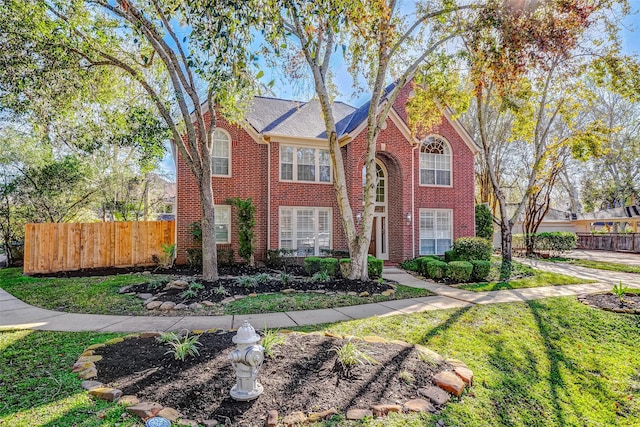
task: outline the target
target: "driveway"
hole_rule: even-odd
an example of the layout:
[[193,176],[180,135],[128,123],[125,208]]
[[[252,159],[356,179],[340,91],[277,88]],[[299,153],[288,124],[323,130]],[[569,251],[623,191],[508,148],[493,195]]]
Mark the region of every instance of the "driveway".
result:
[[640,266],[640,254],[623,252],[596,251],[594,250],[574,250],[565,254],[566,257],[571,258],[599,261],[623,264],[629,265]]

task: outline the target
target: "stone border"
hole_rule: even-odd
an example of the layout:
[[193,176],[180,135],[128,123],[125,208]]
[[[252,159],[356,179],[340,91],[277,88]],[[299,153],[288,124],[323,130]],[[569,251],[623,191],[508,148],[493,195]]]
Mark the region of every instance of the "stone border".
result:
[[[310,335],[321,335],[331,338],[357,340],[372,343],[390,343],[415,348],[423,362],[433,364],[445,363],[452,369],[446,369],[435,374],[433,378],[434,385],[421,388],[417,391],[423,398],[412,399],[401,405],[387,404],[374,404],[367,408],[349,408],[345,414],[346,420],[361,420],[367,417],[383,417],[391,413],[435,412],[451,400],[451,395],[458,397],[464,392],[465,388],[472,386],[474,378],[472,370],[462,361],[455,359],[445,359],[439,354],[419,344],[414,345],[398,340],[387,340],[378,336],[357,337],[349,335],[341,335],[328,331],[308,333]],[[124,395],[120,389],[109,387],[98,381],[92,380],[99,375],[95,363],[103,358],[94,354],[96,349],[109,345],[120,343],[126,339],[141,338],[150,338],[160,336],[160,332],[145,332],[111,339],[103,343],[90,345],[81,354],[71,369],[83,381],[80,386],[97,399],[112,402],[116,402],[126,407],[128,412],[139,417],[143,422],[153,417],[162,417],[180,426],[199,426],[212,427],[220,424],[217,420],[211,419],[195,421],[186,417],[174,408],[166,407],[156,402],[142,401],[134,395]],[[281,417],[276,409],[268,411],[265,422],[265,427],[291,427],[312,422],[318,422],[339,414],[337,409],[331,408],[323,411],[306,413],[299,411]],[[224,333],[236,330],[225,330],[211,329],[206,331],[194,329],[191,333],[199,335],[205,333]],[[307,333],[281,329],[279,333],[288,334],[308,335]]]
[[576,297],[578,301],[590,307],[601,310],[605,311],[618,313],[625,314],[633,314],[640,315],[640,309],[636,309],[630,308],[627,309],[623,308],[617,308],[601,307],[590,303],[587,299],[590,295],[605,294],[611,294],[611,292],[595,292],[597,293],[585,294],[579,295]]

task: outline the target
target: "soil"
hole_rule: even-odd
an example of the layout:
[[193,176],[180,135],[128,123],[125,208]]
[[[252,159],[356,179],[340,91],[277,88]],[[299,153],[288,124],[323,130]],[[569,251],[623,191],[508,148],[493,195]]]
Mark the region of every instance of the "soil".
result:
[[[202,285],[202,289],[197,289],[195,296],[186,297],[182,295],[185,289],[167,289],[165,283],[155,284],[155,279],[136,285],[124,287],[120,292],[133,293],[149,293],[153,295],[154,299],[186,304],[199,303],[204,301],[219,302],[231,296],[238,296],[279,292],[285,289],[293,289],[297,291],[319,291],[327,294],[340,292],[344,293],[353,292],[358,293],[367,292],[371,295],[379,294],[394,287],[388,282],[350,280],[342,278],[332,278],[325,282],[313,280],[298,266],[289,267],[286,272],[291,279],[285,284],[279,279],[281,271],[256,267],[239,266],[220,268],[220,279],[216,282],[207,282],[197,275],[190,275],[172,276],[175,278]],[[244,286],[238,282],[238,278],[258,275],[265,274],[269,275],[269,279],[261,282],[255,282],[250,286]]]
[[[255,400],[248,402],[236,402],[228,394],[235,381],[235,371],[228,359],[229,353],[235,348],[232,343],[233,332],[200,334],[199,356],[180,362],[167,352],[170,347],[154,338],[135,338],[101,348],[95,352],[104,358],[97,362],[98,380],[110,386],[119,388],[126,395],[132,394],[144,401],[153,401],[178,410],[187,418],[196,420],[215,419],[222,424],[237,426],[263,426],[268,410],[277,410],[281,417],[299,410],[306,413],[334,408],[343,413],[352,408],[368,409],[372,404],[402,404],[411,399],[420,397],[417,392],[420,387],[431,385],[434,374],[448,367],[445,362],[434,367],[421,360],[414,346],[387,343],[370,343],[357,340],[358,346],[377,361],[377,365],[358,365],[347,378],[336,367],[336,351],[348,340],[313,334],[283,334],[285,342],[276,348],[275,357],[265,359],[258,375],[265,392]],[[401,371],[408,371],[415,379],[409,384],[401,379]]]
[[588,305],[608,311],[612,311],[621,313],[640,314],[640,294],[626,293],[625,294],[622,300],[616,295],[612,293],[601,293],[599,294],[592,294],[579,297],[580,301]]

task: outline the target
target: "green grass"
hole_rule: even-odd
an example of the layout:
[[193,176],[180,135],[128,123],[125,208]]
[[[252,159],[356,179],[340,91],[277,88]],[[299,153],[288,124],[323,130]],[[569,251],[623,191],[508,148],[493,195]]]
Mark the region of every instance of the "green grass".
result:
[[[137,419],[126,414],[123,419],[124,408],[118,405],[92,399],[80,387],[80,381],[75,374],[71,373],[70,368],[82,351],[89,345],[115,337],[115,334],[46,332],[34,331],[9,331],[0,333],[0,425],[13,427],[56,426],[81,426],[85,427],[114,426],[128,427],[136,425]],[[99,419],[98,414],[105,418]]]
[[541,261],[564,263],[595,269],[629,273],[640,273],[640,266],[634,265],[630,265],[598,261],[579,259],[563,258],[557,258],[541,259]]
[[458,287],[462,289],[479,292],[499,290],[528,288],[577,284],[594,283],[595,281],[587,279],[570,276],[558,273],[548,272],[535,269],[518,262],[512,262],[512,279],[508,281],[498,281],[500,264],[500,261],[492,260],[491,272],[489,276],[490,282],[464,284]]
[[277,312],[318,309],[349,306],[398,299],[416,298],[433,295],[428,290],[409,287],[397,284],[396,293],[390,297],[380,295],[376,296],[365,297],[342,295],[329,296],[324,294],[312,293],[302,293],[282,294],[278,293],[259,295],[255,297],[247,297],[230,303],[224,306],[222,314],[232,315]]
[[561,426],[638,426],[640,417],[640,359],[636,356],[640,344],[640,317],[600,311],[576,302],[574,298],[552,298],[524,303],[486,305],[454,310],[434,311],[411,315],[364,319],[328,326],[332,332],[358,336],[375,335],[425,345],[447,357],[457,358],[466,362],[475,374],[475,385],[459,399],[455,399],[440,415],[405,417],[369,422],[372,426],[416,426],[432,425],[441,418],[447,425],[470,426],[550,427]]
[[44,308],[69,312],[100,314],[129,315],[144,314],[146,311],[138,298],[134,296],[117,294],[118,289],[123,286],[148,281],[150,277],[138,274],[125,274],[106,277],[56,278],[37,278],[22,275],[21,269],[15,268],[0,269],[0,287],[20,299],[29,304]]

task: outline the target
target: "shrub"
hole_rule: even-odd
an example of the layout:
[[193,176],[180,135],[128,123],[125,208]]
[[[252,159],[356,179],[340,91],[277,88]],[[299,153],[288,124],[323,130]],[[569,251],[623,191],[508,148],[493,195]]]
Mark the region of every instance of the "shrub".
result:
[[422,265],[426,265],[427,278],[428,277],[435,280],[439,280],[447,276],[448,272],[448,264],[442,261],[433,260]]
[[[577,242],[577,237],[574,233],[568,232],[543,232],[530,234],[530,237],[533,241],[533,252],[548,252],[552,256],[559,256],[564,252],[574,249]],[[517,249],[525,249],[525,239],[523,234],[514,234],[512,237],[513,247]]]
[[412,271],[417,272],[419,271],[418,266],[418,258],[415,258],[407,260],[403,261],[400,265],[400,269],[401,268],[407,271]]
[[334,258],[320,258],[320,265],[321,271],[325,272],[329,274],[329,276],[333,277],[337,276],[339,268],[338,259]]
[[337,356],[335,364],[335,369],[342,374],[346,378],[350,377],[353,368],[359,365],[377,365],[378,363],[374,358],[359,348],[357,344],[350,340],[341,347],[332,347],[330,351],[335,352]]
[[453,261],[457,261],[458,260],[456,257],[455,251],[451,250],[449,250],[444,252],[444,261],[448,263],[449,263]]
[[194,268],[201,267],[203,262],[202,255],[202,248],[188,248],[187,251],[187,263],[189,267]]
[[464,261],[481,260],[489,261],[493,251],[493,247],[491,242],[485,239],[477,237],[464,237],[455,240],[452,249],[454,251],[456,259]]
[[368,272],[369,278],[376,278],[381,276],[382,275],[383,265],[383,261],[372,256],[368,256],[367,263],[368,261]]
[[293,253],[293,249],[278,249],[272,250],[268,249],[267,252],[267,257],[265,265],[270,268],[277,269],[288,266],[296,259],[292,257]]
[[234,262],[234,250],[232,249],[217,249],[217,255],[218,265],[232,265]]
[[173,354],[176,360],[184,361],[188,357],[194,357],[200,354],[197,346],[203,345],[198,341],[199,337],[196,335],[191,336],[187,333],[182,337],[178,336],[165,342],[172,348],[164,354]]
[[488,276],[490,272],[491,266],[491,262],[482,260],[471,260],[470,262],[473,266],[473,270],[471,276],[471,281],[476,282],[480,282],[485,281]]
[[227,199],[227,203],[228,203],[236,207],[238,218],[238,228],[237,232],[239,240],[239,255],[250,264],[253,265],[253,254],[255,247],[254,229],[256,221],[255,220],[255,206],[252,202],[251,198],[244,200],[237,197]]
[[317,257],[306,257],[304,260],[304,269],[306,273],[310,276],[312,276],[316,273],[320,271],[321,271],[321,258]]
[[473,264],[469,262],[465,261],[452,261],[448,263],[448,275],[453,282],[460,283],[468,282],[471,277],[473,269]]
[[330,280],[331,276],[325,271],[320,271],[315,273],[312,277],[312,281],[317,282],[327,282]]
[[278,333],[278,330],[270,329],[265,329],[263,332],[263,337],[261,343],[260,343],[263,347],[265,356],[269,357],[273,357],[275,354],[275,349],[284,343],[286,339],[284,335]]
[[426,277],[429,277],[427,269],[427,264],[430,262],[436,261],[440,261],[439,257],[433,256],[425,256],[417,259],[418,268],[418,272],[422,275]]
[[[383,261],[372,256],[368,256],[367,261],[368,272],[369,278],[376,278],[381,276],[383,268]],[[349,274],[351,266],[350,265],[351,263],[350,258],[343,258],[339,260],[340,266],[340,270],[343,277],[347,277]]]
[[490,210],[487,206],[483,204],[475,205],[475,220],[476,236],[491,241],[493,240],[493,218],[492,214]]

